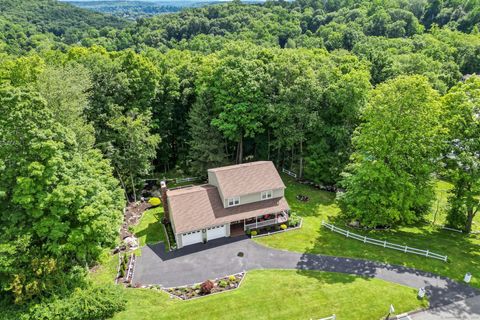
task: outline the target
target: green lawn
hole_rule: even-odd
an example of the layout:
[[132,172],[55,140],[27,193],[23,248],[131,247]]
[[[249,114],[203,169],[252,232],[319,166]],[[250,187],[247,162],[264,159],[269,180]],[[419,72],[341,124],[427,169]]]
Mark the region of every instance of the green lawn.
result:
[[[462,280],[465,273],[470,271],[474,276],[471,283],[476,287],[480,287],[480,235],[474,236],[469,236],[449,231],[443,231],[428,224],[411,227],[401,227],[396,230],[363,232],[349,228],[351,231],[377,239],[385,239],[389,241],[435,252],[441,254],[448,255],[450,262],[444,262],[411,254],[405,254],[397,251],[363,243],[340,235],[321,227],[321,220],[327,220],[328,216],[335,218],[341,212],[334,200],[334,194],[320,191],[308,186],[299,184],[284,176],[284,181],[287,185],[286,196],[292,209],[305,219],[302,229],[294,231],[256,239],[260,243],[271,247],[293,251],[368,259],[412,267],[451,277],[457,280]],[[445,208],[447,192],[439,191],[440,206]],[[294,197],[299,194],[304,194],[310,197],[310,202],[300,202]],[[450,188],[449,184],[445,182],[439,182],[437,190],[443,190]],[[442,209],[437,214],[437,223],[441,223],[445,215]],[[337,221],[336,225],[343,228],[348,228],[341,221]],[[429,213],[429,218],[433,218],[433,213]]]
[[427,306],[427,301],[419,301],[416,297],[416,290],[377,279],[368,279],[341,274],[311,271],[307,272],[299,272],[292,270],[256,270],[248,273],[241,287],[233,291],[189,301],[183,301],[171,298],[165,293],[147,289],[124,289],[129,302],[127,310],[118,314],[113,318],[118,320],[181,319],[305,319],[325,317],[335,313],[339,319],[378,319],[385,316],[391,303],[395,306],[396,311],[400,313]]
[[[427,306],[426,302],[416,300],[416,290],[376,279],[368,279],[341,274],[311,271],[279,270],[255,270],[249,272],[241,288],[234,291],[190,301],[171,299],[166,293],[144,289],[124,289],[128,301],[127,310],[116,315],[115,319],[135,320],[140,319],[240,319],[248,318],[269,319],[304,319],[325,317],[335,313],[339,319],[378,319],[385,315],[391,302],[399,313]],[[408,266],[445,275],[458,280],[468,271],[474,274],[472,281],[473,285],[480,287],[480,262],[480,238],[436,229],[429,224],[413,227],[402,227],[396,230],[363,232],[351,229],[353,231],[373,237],[449,255],[448,263],[369,245],[341,236],[321,227],[321,221],[330,218],[336,219],[337,226],[346,227],[338,218],[340,211],[334,200],[335,195],[302,185],[284,176],[287,185],[286,196],[292,209],[304,218],[303,229],[256,239],[260,243],[272,247],[294,251],[361,258]],[[160,222],[164,210],[159,207],[147,211],[134,229],[141,245],[163,241],[165,237]],[[432,222],[436,212],[436,224],[444,223],[447,193],[451,185],[440,180],[437,186],[438,198],[427,217]],[[94,282],[104,283],[113,281],[118,259],[116,255],[106,260],[91,276]],[[311,197],[309,202],[300,202],[294,197],[302,193]]]
[[163,214],[163,208],[160,204],[160,206],[147,210],[143,215],[141,219],[137,225],[133,226],[133,232],[139,240],[140,247],[144,246],[145,244],[149,243],[153,244],[161,241],[165,241],[165,237],[162,226],[161,221]]

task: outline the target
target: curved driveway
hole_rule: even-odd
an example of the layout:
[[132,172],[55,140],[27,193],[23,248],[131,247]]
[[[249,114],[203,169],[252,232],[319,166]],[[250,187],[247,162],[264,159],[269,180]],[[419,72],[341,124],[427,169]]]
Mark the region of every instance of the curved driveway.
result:
[[157,284],[168,287],[185,285],[253,269],[291,269],[329,271],[376,278],[415,288],[425,287],[430,300],[430,308],[447,305],[480,294],[475,289],[447,278],[430,273],[404,267],[357,259],[344,258],[278,250],[262,246],[245,237],[223,238],[211,241],[206,244],[196,244],[171,252],[165,252],[163,243],[143,247],[141,256],[137,258],[133,283],[148,284]]

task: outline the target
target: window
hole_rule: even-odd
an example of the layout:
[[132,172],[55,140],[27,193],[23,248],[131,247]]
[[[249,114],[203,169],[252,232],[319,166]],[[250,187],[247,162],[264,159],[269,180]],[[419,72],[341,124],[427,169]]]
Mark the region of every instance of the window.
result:
[[264,200],[272,198],[273,194],[273,191],[271,190],[267,190],[269,191],[263,191],[261,194],[261,199]]
[[235,197],[227,199],[227,207],[235,206],[240,204],[240,197]]

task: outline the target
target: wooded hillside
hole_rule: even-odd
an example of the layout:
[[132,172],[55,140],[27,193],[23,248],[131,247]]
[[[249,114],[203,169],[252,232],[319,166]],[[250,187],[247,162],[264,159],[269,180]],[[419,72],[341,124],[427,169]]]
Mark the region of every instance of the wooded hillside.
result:
[[271,160],[315,183],[346,188],[339,198],[345,217],[371,227],[416,223],[422,220],[433,198],[432,177],[444,176],[455,184],[448,224],[468,232],[477,211],[480,180],[478,101],[480,81],[475,74],[480,73],[480,0],[464,1],[389,0],[270,1],[264,4],[248,5],[235,1],[130,22],[49,0],[5,0],[0,3],[0,211],[8,214],[0,214],[0,291],[6,305],[22,306],[32,319],[40,319],[44,309],[27,310],[31,303],[45,302],[50,313],[56,312],[50,304],[80,286],[79,296],[105,295],[107,301],[87,319],[102,318],[123,307],[114,303],[115,291],[94,290],[85,281],[85,267],[93,266],[116,243],[124,202],[138,200],[145,178],[178,175],[205,175],[206,168],[256,160]]

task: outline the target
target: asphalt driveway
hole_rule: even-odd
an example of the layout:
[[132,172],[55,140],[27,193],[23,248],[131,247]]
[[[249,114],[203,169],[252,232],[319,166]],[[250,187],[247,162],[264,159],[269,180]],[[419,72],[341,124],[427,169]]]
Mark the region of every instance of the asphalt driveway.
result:
[[362,260],[318,255],[277,250],[260,245],[245,236],[234,238],[223,238],[210,241],[206,244],[196,244],[171,252],[165,252],[163,243],[143,247],[141,256],[137,258],[133,282],[135,284],[157,284],[166,287],[170,287],[196,283],[252,269],[291,269],[329,271],[376,278],[416,288],[425,287],[429,296],[431,307],[442,306],[480,294],[476,290],[464,284],[458,283],[448,278],[404,267]]

